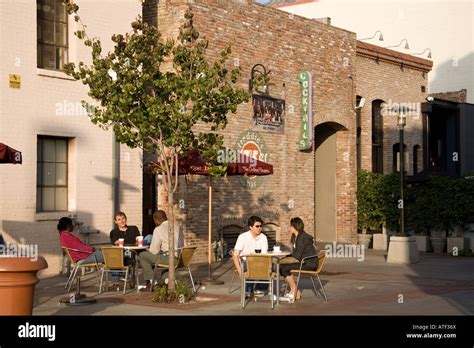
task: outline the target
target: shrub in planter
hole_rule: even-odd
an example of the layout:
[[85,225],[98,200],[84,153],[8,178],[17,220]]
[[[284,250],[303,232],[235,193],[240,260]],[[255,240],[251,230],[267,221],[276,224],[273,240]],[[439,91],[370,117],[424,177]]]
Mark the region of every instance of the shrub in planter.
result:
[[383,176],[372,172],[363,171],[358,174],[358,186],[356,194],[358,207],[357,207],[358,229],[362,231],[362,235],[366,235],[368,230],[375,230],[379,229],[383,223],[383,215],[382,210],[383,202],[382,197],[379,192],[380,182]]
[[159,285],[154,288],[153,295],[153,302],[164,303],[188,302],[194,298],[194,293],[192,289],[185,283],[181,281],[176,281],[175,290],[170,290],[167,284],[163,285]]

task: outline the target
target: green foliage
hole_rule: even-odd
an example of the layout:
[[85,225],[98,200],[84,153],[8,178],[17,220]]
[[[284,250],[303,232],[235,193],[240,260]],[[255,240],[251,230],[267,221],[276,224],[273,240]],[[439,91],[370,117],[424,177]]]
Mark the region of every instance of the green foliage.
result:
[[[449,230],[457,226],[465,227],[469,223],[474,222],[474,180],[462,178],[454,179],[444,176],[430,176],[426,182],[410,185],[405,188],[405,219],[407,230],[412,230],[417,234],[426,235],[435,229]],[[389,175],[383,175],[362,171],[358,176],[358,189],[357,193],[358,213],[358,228],[364,230],[374,228],[384,224],[391,230],[399,230],[399,212],[398,201],[400,197],[400,173],[393,173]]]
[[382,175],[366,171],[362,171],[358,176],[357,181],[358,189],[356,193],[358,209],[357,211],[358,225],[358,229],[362,230],[364,235],[368,229],[377,229],[383,224],[384,216],[382,211],[383,203],[383,198],[380,193],[380,187]]
[[169,289],[167,285],[159,285],[154,288],[153,302],[163,303],[186,302],[191,301],[194,297],[194,293],[191,288],[190,288],[184,283],[180,281],[176,281],[176,285],[174,290]]
[[[142,147],[157,151],[158,155],[165,153],[164,148],[173,149],[168,155],[183,155],[189,148],[196,148],[205,152],[210,165],[216,164],[217,150],[222,149],[223,137],[216,132],[224,129],[228,122],[227,115],[236,112],[239,104],[248,101],[249,95],[246,90],[233,87],[240,74],[240,68],[230,70],[225,66],[231,52],[230,46],[220,52],[219,58],[211,64],[206,57],[207,41],[199,38],[199,34],[193,26],[193,13],[189,10],[185,14],[186,22],[181,28],[178,40],[161,40],[161,35],[156,28],[143,22],[140,17],[131,24],[132,29],[131,33],[113,35],[114,49],[106,55],[102,54],[102,44],[98,38],[89,38],[83,29],[76,32],[78,38],[85,39],[84,44],[92,47],[92,65],[88,66],[81,62],[77,67],[72,63],[67,65],[65,72],[90,87],[89,95],[100,104],[94,108],[88,108],[91,121],[104,129],[113,128],[118,141],[132,147]],[[199,124],[208,124],[209,132],[196,132],[194,125]]]

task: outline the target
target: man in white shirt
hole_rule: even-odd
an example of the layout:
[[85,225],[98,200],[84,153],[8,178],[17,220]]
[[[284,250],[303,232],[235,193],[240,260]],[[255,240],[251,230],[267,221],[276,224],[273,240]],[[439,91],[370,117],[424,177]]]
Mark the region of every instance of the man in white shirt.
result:
[[[168,253],[169,249],[168,234],[168,222],[166,214],[163,210],[158,210],[152,215],[156,226],[153,232],[153,235],[149,251],[140,252],[139,258],[143,269],[144,278],[148,287],[153,278],[154,272],[152,266],[157,262],[164,264],[169,264],[169,257]],[[175,223],[174,230],[175,262],[176,261],[178,253],[176,250],[185,246],[184,237],[183,233],[180,233],[178,226]],[[161,273],[158,280],[162,284]]]
[[[239,256],[254,253],[266,253],[268,250],[268,241],[266,236],[261,232],[262,230],[263,222],[261,218],[257,216],[251,216],[248,220],[249,231],[240,234],[237,240],[232,257],[234,265],[240,276],[245,270],[245,262],[241,265],[239,261]],[[267,286],[258,284],[257,287],[256,294],[266,290]],[[249,295],[252,289],[252,284],[248,284],[245,292]]]

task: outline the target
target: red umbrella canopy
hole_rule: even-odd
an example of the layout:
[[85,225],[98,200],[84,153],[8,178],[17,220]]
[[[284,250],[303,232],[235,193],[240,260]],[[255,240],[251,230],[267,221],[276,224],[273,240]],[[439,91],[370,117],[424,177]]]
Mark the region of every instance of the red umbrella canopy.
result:
[[22,156],[21,152],[10,147],[2,143],[0,143],[0,163],[22,164]]
[[[251,158],[242,154],[238,154],[235,161],[230,163],[227,171],[227,175],[253,175],[260,176],[273,174],[273,165],[268,163]],[[191,150],[188,156],[179,159],[178,164],[178,171],[180,175],[190,174],[201,175],[209,175],[208,167],[206,163],[206,159],[201,156],[198,150]]]

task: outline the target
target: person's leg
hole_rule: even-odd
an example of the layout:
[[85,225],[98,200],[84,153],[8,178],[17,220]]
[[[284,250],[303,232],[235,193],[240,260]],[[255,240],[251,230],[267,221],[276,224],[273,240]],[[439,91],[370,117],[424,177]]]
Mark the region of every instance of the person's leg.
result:
[[98,264],[99,263],[104,263],[103,255],[101,251],[99,250],[95,250],[93,254],[89,255],[87,258],[83,259],[82,263],[95,263],[97,259]]
[[139,255],[139,256],[141,267],[142,265],[144,279],[147,281],[151,281],[153,278],[154,272],[152,266],[154,263],[155,265],[157,258],[158,260],[158,255],[153,254],[147,251],[143,252]]
[[296,281],[295,283],[293,276],[291,274],[287,276],[286,275],[285,279],[290,287],[290,294],[296,295]]

